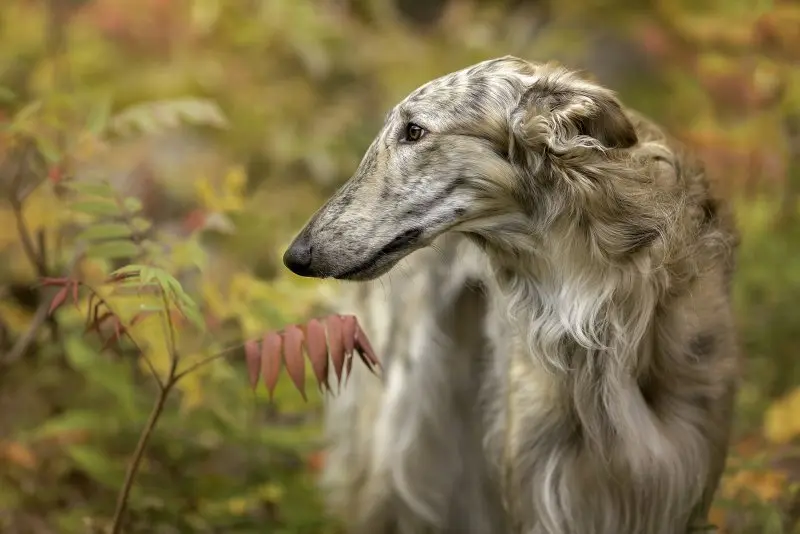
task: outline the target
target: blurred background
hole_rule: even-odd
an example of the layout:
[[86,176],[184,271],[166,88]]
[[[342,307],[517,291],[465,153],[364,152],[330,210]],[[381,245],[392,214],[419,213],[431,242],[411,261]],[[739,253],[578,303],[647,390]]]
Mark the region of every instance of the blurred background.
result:
[[[337,286],[293,277],[280,263],[281,251],[306,219],[355,168],[390,107],[420,83],[484,59],[509,54],[582,68],[697,150],[736,208],[742,239],[735,293],[741,341],[747,357],[730,460],[711,519],[723,533],[800,533],[800,320],[796,311],[800,295],[800,4],[795,0],[25,0],[2,0],[0,7],[0,532],[9,534],[100,533],[109,524],[128,461],[158,391],[139,354],[125,343],[106,345],[95,336],[85,335],[86,295],[47,318],[48,294],[36,279],[70,274],[89,279],[147,254],[180,280],[199,308],[209,340],[191,354],[211,354],[236,341],[323,313]],[[180,381],[153,435],[130,499],[126,533],[340,533],[321,507],[314,481],[320,465],[320,397],[308,372],[307,403],[284,375],[271,404],[264,389],[248,390],[243,351],[236,351]],[[134,213],[133,245],[111,247],[76,266],[76,223],[112,239],[116,226],[102,223],[103,207],[70,197],[66,183],[106,179]],[[167,360],[155,342],[144,349],[161,370]],[[136,333],[146,342],[158,335],[147,330]]]

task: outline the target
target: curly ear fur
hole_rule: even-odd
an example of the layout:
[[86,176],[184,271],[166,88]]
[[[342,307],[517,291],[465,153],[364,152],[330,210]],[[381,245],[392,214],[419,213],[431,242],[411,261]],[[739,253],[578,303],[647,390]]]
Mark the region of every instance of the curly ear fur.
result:
[[556,154],[562,154],[570,150],[581,147],[602,150],[630,148],[638,143],[635,127],[623,111],[620,103],[612,91],[583,80],[564,69],[556,69],[551,73],[535,80],[524,92],[510,118],[512,141],[511,147],[518,145],[533,149],[545,148]]

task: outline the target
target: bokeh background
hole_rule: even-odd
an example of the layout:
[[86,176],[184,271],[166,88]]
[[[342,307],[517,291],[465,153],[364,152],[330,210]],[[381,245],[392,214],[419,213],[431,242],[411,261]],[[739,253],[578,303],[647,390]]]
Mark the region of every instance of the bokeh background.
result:
[[[723,533],[800,533],[800,334],[797,308],[800,301],[800,3],[792,0],[4,0],[0,4],[0,532],[9,534],[100,533],[109,524],[128,461],[157,393],[140,354],[124,343],[108,345],[84,332],[87,299],[44,318],[51,294],[36,285],[37,278],[75,272],[86,278],[131,261],[120,249],[76,265],[75,214],[65,184],[90,179],[108,180],[123,196],[138,198],[142,209],[135,222],[148,233],[149,253],[179,279],[200,308],[209,336],[192,354],[209,354],[248,337],[323,313],[338,286],[294,277],[279,262],[283,248],[321,201],[351,174],[391,105],[420,83],[481,60],[507,54],[583,68],[698,151],[735,206],[742,236],[735,290],[740,339],[747,358],[730,461],[711,519]],[[271,404],[264,388],[248,389],[243,350],[236,350],[179,382],[156,429],[131,496],[126,533],[340,533],[323,510],[314,483],[320,464],[320,398],[309,375],[307,403],[284,375]],[[137,332],[157,367],[166,360],[154,330]]]

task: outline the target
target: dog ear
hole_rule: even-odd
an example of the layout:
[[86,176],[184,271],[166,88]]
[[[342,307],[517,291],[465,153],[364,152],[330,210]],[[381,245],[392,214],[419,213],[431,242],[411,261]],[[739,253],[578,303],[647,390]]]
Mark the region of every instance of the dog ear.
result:
[[548,147],[554,153],[561,154],[578,147],[606,149],[621,149],[633,147],[638,141],[635,127],[626,115],[614,93],[600,86],[578,79],[566,71],[559,71],[541,77],[526,89],[510,117],[511,148],[521,145],[531,149]]

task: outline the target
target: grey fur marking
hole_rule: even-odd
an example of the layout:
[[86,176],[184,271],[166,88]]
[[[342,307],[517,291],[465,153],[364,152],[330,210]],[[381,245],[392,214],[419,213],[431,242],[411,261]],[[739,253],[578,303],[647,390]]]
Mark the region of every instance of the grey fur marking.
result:
[[[313,216],[302,233],[312,249],[310,275],[361,281],[347,286],[339,311],[358,314],[385,364],[383,381],[357,367],[349,385],[325,407],[329,448],[323,480],[330,507],[345,519],[350,532],[369,534],[683,534],[704,523],[724,465],[739,367],[729,291],[738,234],[724,204],[714,194],[701,165],[654,123],[621,105],[614,93],[563,68],[506,57],[477,64],[426,84],[395,106],[352,179]],[[409,121],[427,131],[416,143],[403,139]]]

